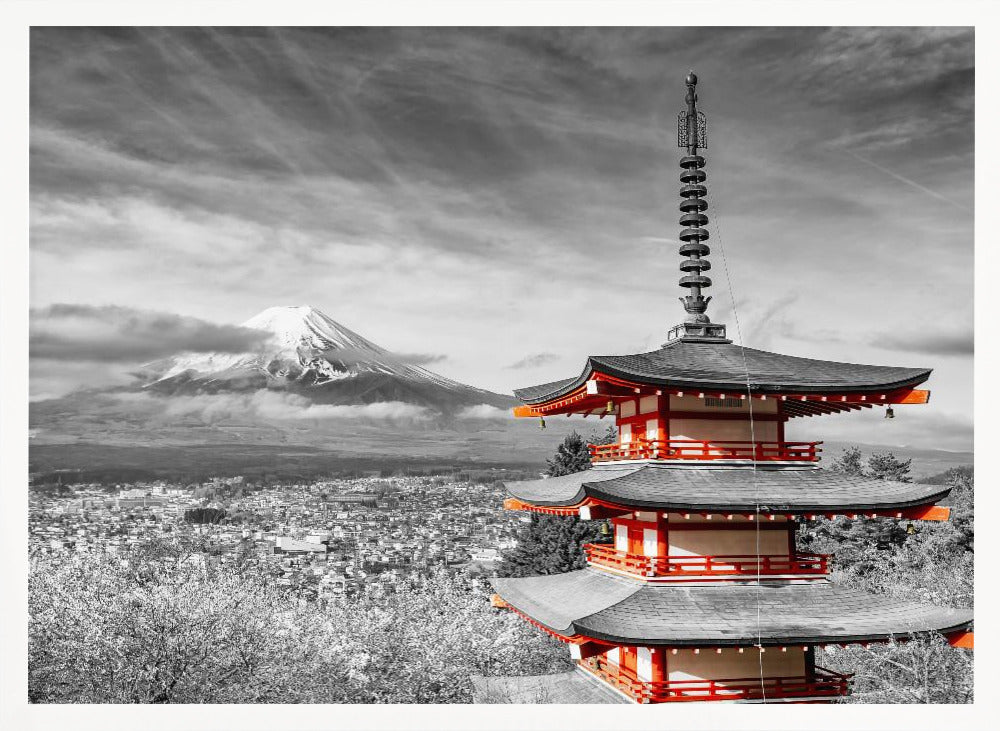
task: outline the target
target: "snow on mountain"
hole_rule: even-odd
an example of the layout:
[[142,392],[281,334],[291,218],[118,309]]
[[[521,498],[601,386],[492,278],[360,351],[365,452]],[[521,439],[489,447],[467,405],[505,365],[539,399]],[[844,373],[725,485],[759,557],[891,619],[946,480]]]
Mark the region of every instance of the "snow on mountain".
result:
[[462,384],[413,364],[364,338],[313,307],[270,307],[243,323],[243,327],[264,331],[271,336],[258,352],[236,353],[186,353],[145,367],[156,376],[146,387],[162,392],[233,390],[286,387],[322,403],[368,403],[397,400],[435,407],[445,411],[474,404],[508,405],[510,398]]

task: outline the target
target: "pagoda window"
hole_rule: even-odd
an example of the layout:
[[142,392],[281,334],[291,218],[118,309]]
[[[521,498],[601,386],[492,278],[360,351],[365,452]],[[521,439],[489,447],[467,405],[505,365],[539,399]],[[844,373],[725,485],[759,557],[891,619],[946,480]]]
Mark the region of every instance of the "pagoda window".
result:
[[786,677],[807,677],[806,654],[802,646],[790,646],[783,651],[777,647],[768,647],[763,654],[752,648],[742,653],[732,648],[724,648],[721,653],[706,651],[696,654],[690,650],[683,649],[674,654],[667,653],[668,680],[673,681],[694,680],[749,679]]
[[631,400],[622,401],[620,407],[620,416],[625,418],[631,417],[636,415],[636,400]]
[[647,420],[645,438],[648,440],[657,440],[659,437],[659,421],[656,417],[651,419]]
[[636,674],[639,680],[648,682],[653,680],[652,674],[653,672],[653,653],[651,649],[647,647],[636,647]]
[[752,427],[749,419],[722,420],[687,418],[672,418],[670,424],[670,440],[688,440],[714,442],[753,442],[778,442],[778,430],[776,421],[754,421]]
[[742,408],[744,405],[744,400],[737,398],[723,398],[705,397],[705,406],[719,408]]
[[659,531],[655,529],[645,528],[643,530],[643,542],[642,546],[644,555],[649,556],[654,556],[658,555],[659,537]]
[[613,649],[609,650],[606,654],[607,661],[614,666],[618,666],[620,663],[620,647],[614,647]]
[[644,414],[655,412],[658,410],[658,397],[654,395],[642,397],[639,401],[639,413]]
[[705,530],[701,529],[685,530],[678,528],[671,528],[667,534],[668,556],[742,556],[761,555],[780,556],[789,555],[789,532],[784,530]]
[[620,427],[620,444],[626,444],[631,443],[632,439],[632,424],[622,424]]
[[[709,414],[734,414],[740,411],[750,414],[750,400],[742,398],[712,396],[706,395],[701,397],[688,395],[680,396],[673,395],[669,397],[669,410],[673,412],[699,412]],[[769,415],[776,415],[778,411],[778,401],[772,398],[765,400],[754,399],[752,405],[752,412],[754,416]]]
[[627,525],[620,524],[615,526],[615,550],[622,552],[627,553],[629,548],[629,530]]

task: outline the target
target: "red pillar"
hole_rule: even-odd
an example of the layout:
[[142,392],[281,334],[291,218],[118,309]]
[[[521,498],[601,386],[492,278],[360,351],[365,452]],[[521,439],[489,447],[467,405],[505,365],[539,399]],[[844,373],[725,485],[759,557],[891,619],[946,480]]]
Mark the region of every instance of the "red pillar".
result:
[[652,682],[659,682],[667,680],[666,656],[666,648],[662,647],[654,647],[652,650]]

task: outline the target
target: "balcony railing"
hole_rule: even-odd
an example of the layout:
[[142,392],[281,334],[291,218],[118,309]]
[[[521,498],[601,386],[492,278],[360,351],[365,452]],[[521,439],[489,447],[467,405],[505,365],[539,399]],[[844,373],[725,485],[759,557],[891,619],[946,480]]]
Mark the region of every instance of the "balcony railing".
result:
[[641,439],[630,442],[606,445],[589,445],[592,463],[632,459],[700,460],[735,460],[816,462],[823,442],[716,441],[712,440],[647,440]]
[[663,681],[642,681],[632,672],[611,664],[601,655],[581,661],[581,666],[595,675],[640,703],[682,702],[687,701],[721,701],[829,697],[844,696],[848,694],[851,675],[845,675],[817,667],[812,677],[756,677],[704,680],[700,679]]
[[828,573],[829,555],[802,553],[786,555],[650,556],[617,551],[611,544],[585,544],[584,549],[589,563],[648,577],[659,577],[704,576],[711,577],[744,576],[807,575],[824,578]]

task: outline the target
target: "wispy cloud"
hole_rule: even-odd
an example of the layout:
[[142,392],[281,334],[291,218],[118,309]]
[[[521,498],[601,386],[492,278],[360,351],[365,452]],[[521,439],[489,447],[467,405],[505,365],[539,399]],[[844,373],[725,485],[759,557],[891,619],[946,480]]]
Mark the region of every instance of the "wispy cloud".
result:
[[393,356],[400,362],[405,364],[421,366],[441,363],[447,360],[448,356],[446,354],[434,353],[393,353]]
[[535,368],[549,364],[558,360],[558,355],[551,353],[544,352],[527,356],[507,366],[508,369],[522,369]]
[[871,344],[881,349],[928,355],[959,356],[974,356],[974,335],[971,329],[962,329],[955,331],[936,328],[930,331],[903,333],[883,333],[872,338]]
[[963,205],[947,197],[885,167],[871,160],[861,156],[850,150],[845,149],[843,152],[858,160],[915,189],[937,200],[964,211],[971,212],[971,207]]

